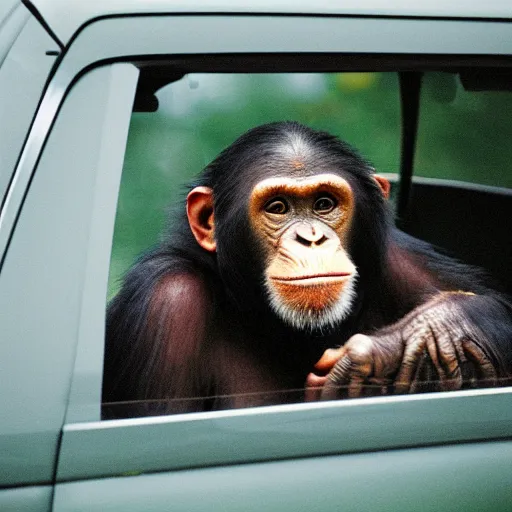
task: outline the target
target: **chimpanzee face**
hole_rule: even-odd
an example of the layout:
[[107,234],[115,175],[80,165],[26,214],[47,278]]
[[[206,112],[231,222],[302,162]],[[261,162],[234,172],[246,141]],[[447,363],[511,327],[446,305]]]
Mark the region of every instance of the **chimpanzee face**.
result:
[[[249,229],[258,247],[243,247],[259,258],[258,265],[262,272],[262,284],[273,312],[285,323],[299,330],[312,330],[337,325],[350,315],[354,301],[358,272],[353,258],[352,233],[361,194],[354,189],[354,168],[365,177],[365,182],[377,185],[386,197],[389,192],[389,183],[383,178],[373,174],[361,159],[339,143],[325,137],[319,142],[312,142],[303,134],[288,135],[279,141],[264,137],[253,139],[249,133],[242,142],[236,142],[229,153],[214,167],[222,181],[216,183],[222,198],[223,218],[215,217],[213,196],[215,191],[209,187],[197,187],[190,192],[187,201],[187,210],[190,226],[198,243],[209,252],[217,252],[217,243],[229,248],[234,241],[215,239],[216,218],[224,231],[227,223],[233,219],[249,219],[239,224],[236,229]],[[236,258],[232,258],[231,264],[236,264]],[[366,226],[357,226],[364,231]]]
[[350,229],[354,206],[353,194],[349,185],[342,177],[333,173],[301,177],[279,177],[264,179],[253,188],[249,203],[249,214],[251,225],[265,258],[264,283],[272,309],[284,322],[298,329],[322,328],[342,321],[350,312],[354,294],[354,288],[357,272],[347,250]]

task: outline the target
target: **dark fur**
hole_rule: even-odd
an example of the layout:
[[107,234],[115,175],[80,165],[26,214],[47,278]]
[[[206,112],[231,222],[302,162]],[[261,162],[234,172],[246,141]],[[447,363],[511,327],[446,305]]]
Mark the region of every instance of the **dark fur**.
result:
[[[333,136],[288,121],[261,126],[246,133],[218,156],[203,172],[191,188],[202,184],[214,189],[217,254],[208,253],[198,245],[192,234],[183,208],[170,236],[157,249],[142,257],[126,275],[122,289],[108,307],[103,401],[108,402],[161,400],[159,406],[134,405],[116,415],[196,411],[301,400],[305,377],[326,348],[342,345],[355,332],[371,333],[396,321],[440,290],[463,290],[478,293],[473,301],[466,301],[465,313],[487,336],[484,348],[503,376],[512,368],[512,308],[506,300],[486,287],[479,271],[437,253],[429,244],[415,239],[393,228],[387,206],[372,176],[373,170],[353,149]],[[252,237],[247,214],[249,195],[254,185],[267,177],[282,175],[313,175],[323,172],[337,173],[349,181],[356,198],[356,209],[349,251],[358,269],[357,299],[351,317],[331,332],[297,332],[283,324],[270,310],[261,287],[262,261]],[[281,151],[298,134],[308,147],[303,169],[293,170]]]

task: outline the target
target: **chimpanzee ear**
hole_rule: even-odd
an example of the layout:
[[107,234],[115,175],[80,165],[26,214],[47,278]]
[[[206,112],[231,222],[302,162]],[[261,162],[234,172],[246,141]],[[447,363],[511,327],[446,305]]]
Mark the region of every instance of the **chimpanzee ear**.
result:
[[384,177],[376,174],[375,173],[374,178],[376,181],[382,192],[385,199],[389,199],[391,186],[390,183],[387,178]]
[[214,236],[213,190],[208,187],[201,186],[193,189],[187,196],[187,214],[190,227],[199,245],[204,249],[210,252],[216,252],[216,244]]

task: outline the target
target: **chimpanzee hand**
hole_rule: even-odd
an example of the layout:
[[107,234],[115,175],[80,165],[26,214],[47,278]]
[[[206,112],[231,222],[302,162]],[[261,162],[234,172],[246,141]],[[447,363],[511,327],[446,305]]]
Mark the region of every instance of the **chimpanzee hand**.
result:
[[315,399],[320,393],[322,399],[332,399],[342,396],[355,397],[385,394],[400,394],[427,391],[455,390],[464,387],[473,387],[479,383],[489,386],[496,385],[497,373],[489,357],[480,347],[479,341],[486,335],[466,317],[463,301],[478,300],[478,296],[461,292],[443,292],[411,312],[397,323],[382,329],[371,335],[355,334],[340,349],[328,349],[315,366],[316,371],[326,374],[323,378],[311,373],[308,377],[306,399]]

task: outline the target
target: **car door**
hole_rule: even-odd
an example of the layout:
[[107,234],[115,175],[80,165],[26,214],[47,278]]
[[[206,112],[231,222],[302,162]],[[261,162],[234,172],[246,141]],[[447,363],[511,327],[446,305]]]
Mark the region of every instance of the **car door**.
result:
[[[55,486],[53,510],[286,510],[309,509],[410,510],[505,510],[512,498],[510,474],[512,418],[510,389],[461,391],[453,393],[278,406],[172,416],[101,420],[101,384],[103,365],[105,305],[115,212],[131,111],[143,63],[185,56],[200,56],[201,66],[211,55],[271,55],[315,53],[326,55],[398,53],[410,39],[411,29],[419,35],[410,51],[455,53],[461,49],[450,35],[456,29],[470,41],[474,29],[454,20],[440,25],[439,39],[429,39],[431,20],[416,20],[411,27],[406,20],[381,18],[301,17],[243,16],[112,16],[92,21],[77,33],[61,57],[41,103],[22,154],[4,211],[0,245],[5,254],[0,281],[0,305],[4,315],[5,337],[11,347],[2,364],[19,399],[11,405],[13,427],[36,425],[52,440],[47,450],[49,461],[58,445],[58,458],[42,482]],[[26,445],[16,451],[29,461],[31,449]],[[491,42],[470,51],[496,51]],[[370,34],[366,40],[357,36],[364,32]],[[34,436],[34,446],[43,446]],[[485,26],[494,32],[501,27]],[[30,396],[30,408],[23,407]]]

